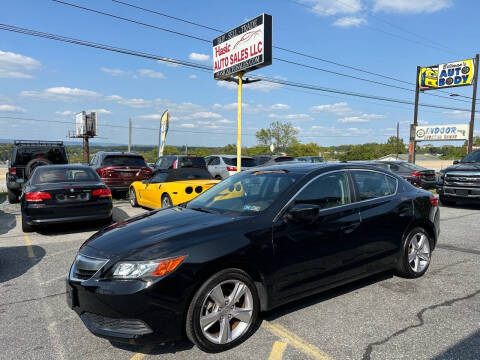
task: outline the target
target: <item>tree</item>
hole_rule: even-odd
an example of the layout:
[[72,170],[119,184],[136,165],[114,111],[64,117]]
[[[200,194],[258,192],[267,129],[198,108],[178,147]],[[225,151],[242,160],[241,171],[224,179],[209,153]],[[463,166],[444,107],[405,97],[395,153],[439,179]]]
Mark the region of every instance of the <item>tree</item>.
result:
[[298,132],[292,125],[291,123],[285,123],[278,121],[274,121],[276,122],[271,123],[268,129],[263,129],[259,130],[256,134],[257,140],[259,144],[265,146],[269,146],[273,141],[278,151],[285,152],[288,147],[298,142],[295,136]]

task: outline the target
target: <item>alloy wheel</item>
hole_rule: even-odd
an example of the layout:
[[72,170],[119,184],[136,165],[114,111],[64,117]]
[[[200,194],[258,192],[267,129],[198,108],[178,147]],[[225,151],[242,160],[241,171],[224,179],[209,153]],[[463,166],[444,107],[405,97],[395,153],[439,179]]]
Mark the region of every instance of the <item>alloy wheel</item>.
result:
[[130,202],[132,206],[135,206],[136,202],[136,197],[135,192],[132,188],[130,191]]
[[200,328],[204,336],[213,343],[218,344],[224,344],[229,343],[239,338],[249,329],[252,322],[253,310],[253,298],[252,293],[248,286],[243,282],[239,280],[227,280],[217,285],[208,293],[203,302],[199,318]]
[[429,240],[424,233],[418,232],[411,238],[410,243],[408,247],[408,263],[411,268],[415,273],[419,273],[423,272],[430,262],[430,245]]
[[171,206],[171,202],[169,198],[170,197],[164,196],[162,200],[162,208],[167,208]]

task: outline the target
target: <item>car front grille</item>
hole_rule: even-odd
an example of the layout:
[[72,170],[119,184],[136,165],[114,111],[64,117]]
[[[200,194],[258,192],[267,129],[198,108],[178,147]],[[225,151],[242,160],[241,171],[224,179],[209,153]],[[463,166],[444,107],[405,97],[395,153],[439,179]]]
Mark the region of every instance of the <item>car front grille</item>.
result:
[[95,275],[108,261],[108,259],[102,259],[89,257],[78,253],[72,266],[70,277],[73,280],[83,281],[89,279]]
[[81,319],[90,330],[95,333],[99,331],[105,331],[124,334],[137,335],[142,335],[149,334],[153,332],[151,328],[147,324],[141,320],[137,319],[125,319],[111,318],[87,312],[81,315]]

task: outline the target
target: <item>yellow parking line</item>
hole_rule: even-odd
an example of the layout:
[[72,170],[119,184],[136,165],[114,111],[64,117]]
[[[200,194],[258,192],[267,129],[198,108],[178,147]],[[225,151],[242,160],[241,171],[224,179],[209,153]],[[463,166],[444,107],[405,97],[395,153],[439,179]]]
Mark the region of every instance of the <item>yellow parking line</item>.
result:
[[35,256],[32,245],[30,239],[28,235],[24,233],[23,235],[24,237],[25,243],[27,247],[27,253],[29,258],[34,258]]
[[264,320],[261,325],[262,327],[283,340],[288,344],[296,348],[308,356],[313,359],[320,360],[334,360],[329,355],[322,351],[317,347],[308,343],[293,333],[286,329],[282,326],[278,324],[274,324]]
[[287,346],[287,344],[283,342],[279,341],[275,341],[275,343],[274,343],[269,357],[268,360],[282,360],[283,356],[283,354]]
[[132,356],[130,360],[140,360],[144,358],[153,348],[153,345],[146,345],[140,349],[140,352],[135,354],[136,355]]

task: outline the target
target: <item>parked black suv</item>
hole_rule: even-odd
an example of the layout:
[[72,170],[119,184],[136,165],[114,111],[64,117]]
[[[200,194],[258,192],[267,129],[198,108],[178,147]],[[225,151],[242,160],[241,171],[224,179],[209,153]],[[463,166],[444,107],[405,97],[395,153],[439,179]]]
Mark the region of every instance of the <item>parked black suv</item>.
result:
[[474,199],[480,202],[480,150],[477,150],[467,155],[461,161],[454,161],[453,165],[440,171],[437,181],[437,190],[441,202],[447,205],[452,204],[461,199]]
[[25,140],[15,140],[9,167],[9,170],[6,175],[6,183],[8,191],[8,199],[10,203],[18,203],[20,195],[22,191],[23,185],[30,177],[36,167],[44,165],[59,164],[68,164],[67,154],[64,145],[62,141],[47,141]]

